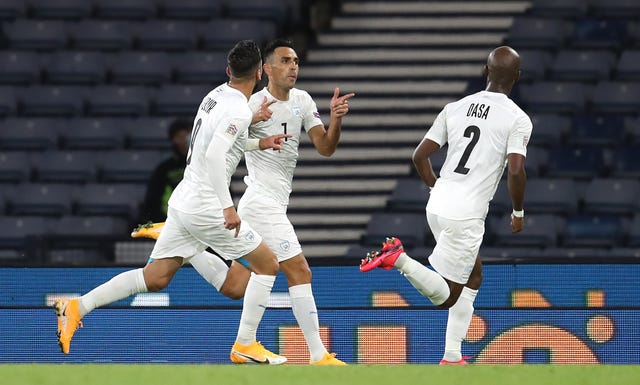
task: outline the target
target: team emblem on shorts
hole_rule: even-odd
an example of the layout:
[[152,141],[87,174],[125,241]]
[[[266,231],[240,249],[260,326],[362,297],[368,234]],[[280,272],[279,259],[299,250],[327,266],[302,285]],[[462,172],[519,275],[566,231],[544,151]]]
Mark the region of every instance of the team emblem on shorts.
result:
[[290,247],[290,245],[289,241],[286,241],[286,240],[280,243],[281,250],[288,251]]
[[253,241],[255,238],[254,232],[250,231],[245,235],[245,240],[249,241]]

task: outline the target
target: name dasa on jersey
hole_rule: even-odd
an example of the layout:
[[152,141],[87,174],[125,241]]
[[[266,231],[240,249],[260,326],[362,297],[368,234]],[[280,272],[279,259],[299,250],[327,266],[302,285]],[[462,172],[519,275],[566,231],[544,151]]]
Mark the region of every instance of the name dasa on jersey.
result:
[[467,112],[467,117],[474,117],[483,119],[487,119],[490,108],[490,106],[488,105],[471,103]]

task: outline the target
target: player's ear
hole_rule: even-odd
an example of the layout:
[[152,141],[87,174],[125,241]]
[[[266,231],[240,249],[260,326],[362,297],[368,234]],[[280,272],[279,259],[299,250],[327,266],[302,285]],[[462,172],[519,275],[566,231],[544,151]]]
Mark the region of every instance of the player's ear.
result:
[[227,66],[225,71],[228,77],[230,78],[231,76],[231,71],[229,66]]
[[488,66],[486,65],[485,64],[482,70],[482,76],[486,78],[488,75]]

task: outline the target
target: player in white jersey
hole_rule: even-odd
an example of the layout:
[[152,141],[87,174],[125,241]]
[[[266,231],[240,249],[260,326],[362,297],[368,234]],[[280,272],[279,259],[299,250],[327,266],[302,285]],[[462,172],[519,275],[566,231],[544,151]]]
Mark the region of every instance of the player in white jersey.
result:
[[[204,97],[195,118],[184,177],[171,195],[167,220],[151,254],[150,262],[143,268],[124,272],[79,298],[60,300],[54,305],[58,316],[58,340],[63,352],[68,354],[72,337],[82,318],[95,308],[120,300],[133,294],[164,289],[182,264],[209,247],[231,259],[243,258],[250,263],[254,273],[248,281],[237,338],[231,352],[232,361],[239,363],[252,362],[270,364],[283,364],[287,359],[266,350],[256,339],[256,331],[264,312],[278,269],[277,257],[247,222],[243,222],[235,209],[229,190],[230,179],[243,154],[252,113],[247,104],[248,98],[261,76],[261,53],[255,42],[246,40],[238,43],[229,51],[227,73],[231,81],[217,87]],[[279,149],[283,135],[271,138],[273,148]]]
[[[397,268],[420,293],[430,299],[437,306],[449,309],[444,356],[440,364],[467,364],[466,358],[461,355],[461,343],[466,334],[473,315],[473,304],[482,280],[482,266],[478,253],[484,233],[484,224],[489,205],[506,166],[508,187],[513,206],[511,228],[514,233],[523,230],[523,206],[526,178],[524,166],[527,145],[532,131],[531,119],[508,96],[520,75],[520,57],[511,47],[501,46],[490,52],[484,71],[487,81],[486,89],[445,106],[413,154],[413,162],[421,178],[432,189],[426,208],[427,221],[437,243],[428,259],[435,272],[410,257],[404,252],[401,241],[396,238],[388,238],[380,251],[370,253],[362,262],[360,268],[364,273],[378,267],[385,269]],[[447,143],[446,159],[437,178],[434,172],[429,157]]]
[[[286,214],[292,187],[292,179],[298,156],[298,148],[302,128],[306,131],[318,152],[326,157],[332,155],[338,144],[343,116],[348,113],[348,101],[354,94],[340,96],[337,87],[330,102],[331,120],[327,130],[320,118],[315,102],[306,91],[294,88],[298,73],[299,59],[290,41],[278,39],[268,44],[264,51],[264,70],[270,80],[267,87],[251,96],[249,106],[254,112],[253,124],[249,127],[249,143],[246,149],[256,149],[259,138],[283,134],[288,135],[280,151],[253,151],[244,153],[248,172],[245,181],[248,186],[239,203],[238,210],[242,218],[248,220],[256,231],[261,234],[268,246],[277,254],[280,265],[288,280],[292,309],[308,345],[312,364],[323,365],[345,365],[332,354],[327,351],[320,337],[317,311],[311,287],[311,272],[293,227]],[[191,259],[193,267],[223,294],[232,298],[242,298],[250,273],[248,265],[234,261],[229,268],[215,256],[205,252]],[[152,228],[136,232],[136,236],[147,236],[153,238],[159,229],[157,224]]]

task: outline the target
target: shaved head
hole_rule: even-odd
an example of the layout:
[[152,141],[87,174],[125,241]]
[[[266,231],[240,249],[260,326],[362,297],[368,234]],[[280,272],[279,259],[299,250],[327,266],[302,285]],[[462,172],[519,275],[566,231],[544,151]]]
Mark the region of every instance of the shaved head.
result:
[[487,63],[485,69],[488,84],[487,89],[491,91],[509,93],[514,83],[520,78],[520,58],[517,52],[509,46],[500,46],[492,51],[487,58]]

